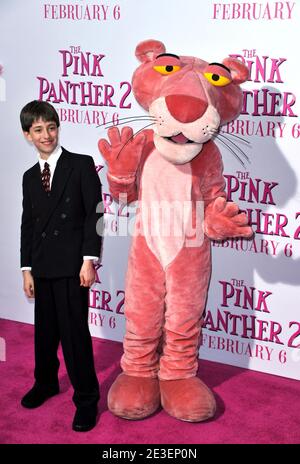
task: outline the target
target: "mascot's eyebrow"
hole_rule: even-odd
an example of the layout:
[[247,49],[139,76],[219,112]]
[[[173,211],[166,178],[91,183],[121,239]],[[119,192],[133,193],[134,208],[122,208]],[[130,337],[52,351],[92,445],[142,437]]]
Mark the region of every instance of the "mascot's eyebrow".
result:
[[210,63],[209,66],[214,65],[220,66],[221,67],[228,71],[230,73],[231,73],[230,69],[223,64],[221,63],[217,63],[213,62],[215,63]]
[[160,57],[167,56],[173,57],[179,60],[180,59],[179,56],[176,55],[171,53],[165,53],[158,55],[156,58],[156,59]]

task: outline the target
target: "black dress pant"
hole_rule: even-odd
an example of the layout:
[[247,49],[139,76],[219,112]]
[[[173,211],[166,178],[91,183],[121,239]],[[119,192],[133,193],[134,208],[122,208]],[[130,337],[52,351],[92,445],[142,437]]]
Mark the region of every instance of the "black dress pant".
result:
[[68,374],[74,390],[73,400],[76,406],[96,406],[99,399],[99,386],[94,365],[92,342],[88,326],[88,298],[89,288],[81,287],[79,277],[67,277],[54,279],[34,278],[35,290],[35,375],[36,383],[43,388],[54,387],[58,385],[58,377],[59,361],[57,355],[58,346],[60,341],[61,343],[65,362]]

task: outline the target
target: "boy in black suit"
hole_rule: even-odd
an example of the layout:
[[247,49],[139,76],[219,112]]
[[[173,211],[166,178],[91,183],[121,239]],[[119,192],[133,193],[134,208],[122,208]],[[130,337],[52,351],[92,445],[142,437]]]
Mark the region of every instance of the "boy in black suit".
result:
[[35,408],[59,392],[58,375],[59,361],[57,357],[58,346],[61,341],[67,371],[74,389],[73,401],[77,407],[72,426],[74,431],[86,431],[95,427],[99,394],[99,386],[94,366],[91,338],[88,327],[88,298],[89,288],[95,280],[94,260],[99,259],[101,247],[101,226],[102,214],[96,212],[97,205],[101,202],[101,186],[92,157],[71,153],[59,146],[58,135],[60,122],[56,111],[49,103],[35,100],[27,104],[21,111],[20,118],[24,135],[37,149],[39,157],[37,163],[23,174],[23,209],[21,229],[21,267],[23,274],[25,295],[35,298],[35,385],[23,398],[21,404],[27,408]]

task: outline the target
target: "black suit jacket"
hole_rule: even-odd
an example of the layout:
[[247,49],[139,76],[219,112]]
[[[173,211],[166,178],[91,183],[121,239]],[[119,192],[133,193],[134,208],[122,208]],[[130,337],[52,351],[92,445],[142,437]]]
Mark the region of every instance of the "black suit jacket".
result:
[[21,267],[31,266],[33,276],[47,278],[65,277],[78,275],[81,267],[84,255],[95,256],[100,256],[102,240],[96,229],[101,230],[102,213],[96,211],[97,206],[102,199],[101,192],[101,183],[95,169],[93,157],[71,153],[64,149],[58,160],[52,181],[51,192],[46,193],[42,185],[39,162],[23,174],[23,209],[21,229]]

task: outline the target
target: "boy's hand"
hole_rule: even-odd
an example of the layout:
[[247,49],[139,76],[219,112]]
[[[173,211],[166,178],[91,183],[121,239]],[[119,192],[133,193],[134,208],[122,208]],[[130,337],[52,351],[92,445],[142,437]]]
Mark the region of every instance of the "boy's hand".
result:
[[25,295],[29,298],[34,298],[34,280],[30,270],[26,270],[24,271],[23,272],[23,289],[25,293]]
[[81,268],[79,276],[80,278],[80,286],[89,287],[95,282],[95,270],[94,265],[92,260],[84,260]]

